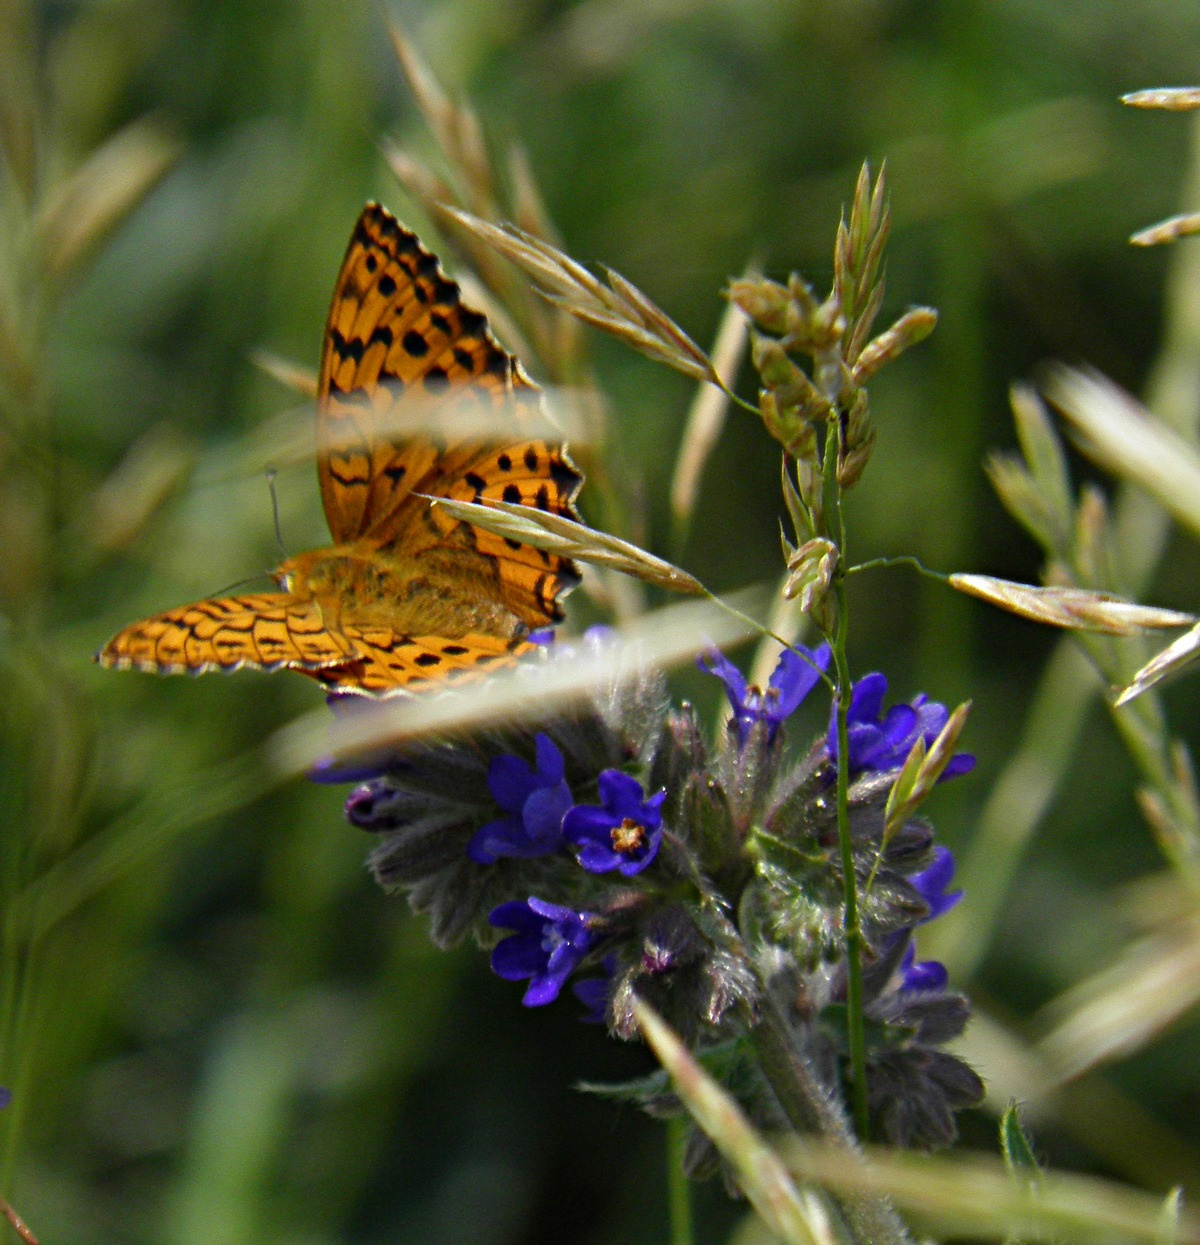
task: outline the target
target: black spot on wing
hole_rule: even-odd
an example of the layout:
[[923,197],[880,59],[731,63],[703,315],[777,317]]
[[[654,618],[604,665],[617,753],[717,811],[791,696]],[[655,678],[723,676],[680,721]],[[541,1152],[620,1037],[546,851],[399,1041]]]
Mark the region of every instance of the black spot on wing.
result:
[[331,458],[328,468],[330,476],[344,487],[367,486],[369,482],[368,476],[348,475],[338,471],[334,464],[335,459]]
[[440,306],[449,307],[455,307],[459,305],[460,297],[460,290],[458,284],[452,280],[439,275],[434,279],[432,291],[433,301]]
[[579,472],[564,460],[560,458],[552,458],[550,469],[551,479],[562,492],[569,495],[582,478]]
[[392,215],[379,204],[370,204],[366,213],[375,223],[378,230],[384,235],[393,239],[398,239],[403,235],[398,223]]
[[331,328],[329,334],[331,342],[335,351],[341,359],[351,358],[356,364],[361,361],[366,345],[358,339],[347,340],[337,328]]

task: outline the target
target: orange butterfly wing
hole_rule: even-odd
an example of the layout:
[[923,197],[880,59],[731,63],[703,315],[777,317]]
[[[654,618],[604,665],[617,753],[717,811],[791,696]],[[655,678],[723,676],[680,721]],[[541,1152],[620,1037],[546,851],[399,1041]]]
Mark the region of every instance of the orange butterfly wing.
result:
[[287,593],[269,593],[205,600],[134,623],[117,634],[95,658],[103,665],[117,669],[138,669],[161,673],[200,673],[213,670],[228,671],[244,667],[272,670],[282,668],[317,668],[342,664],[356,655],[351,641],[327,629],[319,603],[300,601]]
[[[583,479],[559,445],[522,431],[540,427],[541,393],[491,335],[484,315],[462,304],[458,285],[443,275],[436,258],[379,205],[367,204],[356,226],[333,295],[321,361],[317,408],[318,472],[324,508],[337,548],[291,559],[276,576],[293,591],[205,600],[130,625],[96,655],[102,665],[166,673],[293,668],[339,691],[376,695],[473,679],[529,650],[525,630],[562,618],[560,600],[579,580],[571,560],[498,537],[432,509],[425,497],[496,498],[578,518],[573,503]],[[293,583],[297,570],[343,563],[337,586]],[[389,598],[376,584],[399,569],[410,599]],[[481,411],[491,416],[487,436],[473,420]],[[497,416],[505,430],[500,437],[493,431]],[[347,560],[359,569],[346,579]],[[442,630],[420,625],[438,619]]]
[[[571,560],[499,537],[430,509],[426,496],[472,501],[489,498],[532,506],[577,519],[573,502],[583,479],[560,446],[521,430],[542,431],[547,427],[539,391],[512,357],[496,343],[482,314],[463,304],[458,285],[443,274],[436,259],[380,205],[368,204],[357,223],[333,295],[318,383],[318,468],[324,509],[336,542],[365,538],[408,555],[435,548],[475,550],[494,570],[501,601],[530,628],[561,619],[560,600],[579,580]],[[517,434],[480,436],[476,419],[490,413],[491,422]],[[412,431],[405,430],[405,409],[414,415]],[[465,430],[455,431],[460,416]]]
[[359,655],[352,663],[307,672],[332,691],[371,695],[385,695],[402,690],[420,690],[422,685],[453,685],[478,678],[500,667],[515,664],[519,656],[534,647],[527,642],[516,643],[478,632],[451,639],[435,635],[414,636],[399,634],[387,627],[346,624],[344,630]]

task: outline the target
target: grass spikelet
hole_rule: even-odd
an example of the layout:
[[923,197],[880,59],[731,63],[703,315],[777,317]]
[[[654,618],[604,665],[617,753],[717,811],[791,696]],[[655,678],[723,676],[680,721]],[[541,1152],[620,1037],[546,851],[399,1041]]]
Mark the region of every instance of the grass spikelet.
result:
[[970,574],[953,574],[948,578],[952,587],[1021,616],[1054,627],[1119,636],[1137,635],[1147,630],[1183,626],[1195,621],[1193,615],[1176,611],[1141,605],[1106,592],[1069,587],[1026,585],[989,576]]
[[464,228],[488,243],[532,277],[547,300],[589,324],[613,335],[630,347],[689,376],[725,387],[707,355],[647,296],[617,273],[609,271],[607,286],[576,261],[552,245],[510,225],[501,227],[456,208],[447,212]]
[[73,174],[60,184],[42,207],[36,225],[41,241],[48,275],[57,281],[65,281],[73,272],[131,212],[168,170],[180,153],[180,146],[158,123],[143,119],[130,124],[93,152]]
[[558,515],[546,513],[529,506],[488,499],[480,504],[437,498],[430,502],[454,517],[499,535],[561,555],[619,571],[660,587],[689,595],[706,596],[708,591],[690,574],[630,543]]

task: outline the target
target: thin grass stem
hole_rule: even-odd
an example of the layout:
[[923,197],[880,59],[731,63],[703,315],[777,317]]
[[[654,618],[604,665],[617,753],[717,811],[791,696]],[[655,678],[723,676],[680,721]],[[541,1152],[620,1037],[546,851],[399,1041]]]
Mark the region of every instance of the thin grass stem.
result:
[[671,1245],[695,1245],[690,1183],[685,1173],[684,1162],[689,1124],[687,1118],[680,1116],[668,1120],[666,1126],[666,1147],[668,1207]]
[[849,619],[844,567],[846,538],[841,492],[836,473],[841,437],[840,420],[831,420],[825,446],[825,506],[835,543],[841,553],[832,583],[837,609],[836,626],[831,640],[836,684],[836,725],[838,745],[838,761],[836,773],[836,800],[839,849],[843,878],[844,929],[847,977],[847,1021],[853,1119],[858,1137],[864,1142],[870,1139],[866,1074],[862,963],[863,937],[861,928],[853,847],[849,818],[849,769],[848,716],[852,685],[847,649]]

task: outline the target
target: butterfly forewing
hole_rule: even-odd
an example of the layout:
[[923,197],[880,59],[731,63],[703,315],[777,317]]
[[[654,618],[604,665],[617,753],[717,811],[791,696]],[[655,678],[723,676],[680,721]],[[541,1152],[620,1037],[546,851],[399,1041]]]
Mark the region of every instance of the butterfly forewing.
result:
[[268,593],[205,600],[134,623],[117,634],[96,657],[101,664],[116,668],[133,668],[164,673],[200,673],[213,670],[231,670],[248,666],[267,670],[286,667],[315,669],[345,662],[356,652],[347,638],[327,628],[321,608],[315,601],[300,601],[286,593]]
[[[438,495],[471,502],[489,498],[531,505],[572,518],[581,476],[560,447],[537,437],[512,437],[523,427],[545,430],[539,390],[492,337],[485,316],[463,304],[458,285],[443,274],[435,257],[379,205],[368,205],[357,224],[334,294],[319,381],[319,472],[325,510],[336,541],[364,536],[413,554],[427,548],[470,546],[492,562],[502,600],[530,627],[562,617],[558,601],[578,580],[576,568],[567,559],[499,538],[429,508],[424,498]],[[504,438],[479,436],[481,410],[493,412],[492,425],[511,430]],[[404,436],[404,407],[419,415],[416,434]],[[456,420],[461,420],[466,435],[455,435]]]

